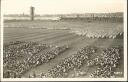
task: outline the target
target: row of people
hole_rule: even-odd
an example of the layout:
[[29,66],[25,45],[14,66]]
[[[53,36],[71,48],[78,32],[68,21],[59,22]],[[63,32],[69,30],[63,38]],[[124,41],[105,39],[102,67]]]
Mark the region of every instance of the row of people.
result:
[[97,31],[99,32],[91,32],[80,30],[76,30],[78,31],[72,31],[72,33],[75,33],[79,35],[88,37],[89,38],[109,38],[113,39],[121,37],[123,37],[123,32],[116,32],[106,33],[105,31],[101,32]]

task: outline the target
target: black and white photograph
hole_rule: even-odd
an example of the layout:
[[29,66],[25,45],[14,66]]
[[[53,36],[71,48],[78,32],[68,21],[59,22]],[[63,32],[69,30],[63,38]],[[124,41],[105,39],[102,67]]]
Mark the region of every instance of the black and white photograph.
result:
[[126,80],[127,76],[127,33],[126,28],[127,30],[126,24],[127,20],[126,19],[126,6],[127,0],[1,0],[2,9],[1,14],[1,21],[2,19],[1,26],[1,62],[0,60],[1,66],[1,80],[11,81],[16,80],[29,80],[34,81],[52,80],[67,80],[65,79],[78,81],[95,80],[105,79],[108,80]]

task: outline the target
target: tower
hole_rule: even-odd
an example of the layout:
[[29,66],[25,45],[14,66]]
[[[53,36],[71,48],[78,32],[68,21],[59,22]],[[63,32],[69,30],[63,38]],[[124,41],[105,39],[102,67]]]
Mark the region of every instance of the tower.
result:
[[35,13],[34,12],[35,8],[31,6],[30,9],[30,20],[34,21],[32,20],[34,20],[34,15]]

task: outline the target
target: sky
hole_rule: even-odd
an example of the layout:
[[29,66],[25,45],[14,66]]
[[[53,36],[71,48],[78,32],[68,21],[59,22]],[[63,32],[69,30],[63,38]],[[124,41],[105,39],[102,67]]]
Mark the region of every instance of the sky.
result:
[[2,0],[2,6],[4,15],[5,14],[29,14],[30,12],[29,13],[30,9],[30,6],[34,6],[35,8],[35,13],[38,14],[61,14],[78,13],[104,13],[119,12],[123,12],[124,2],[126,0]]

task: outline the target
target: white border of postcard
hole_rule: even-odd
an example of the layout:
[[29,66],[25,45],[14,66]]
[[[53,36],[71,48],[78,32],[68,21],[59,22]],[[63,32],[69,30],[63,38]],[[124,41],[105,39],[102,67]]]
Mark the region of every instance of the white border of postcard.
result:
[[1,49],[0,47],[1,51],[1,73],[0,71],[1,75],[1,81],[127,81],[127,0],[124,0],[124,78],[3,78],[3,11],[2,13],[3,9],[1,7],[1,31],[0,29],[1,36],[1,40],[0,38],[1,42]]

